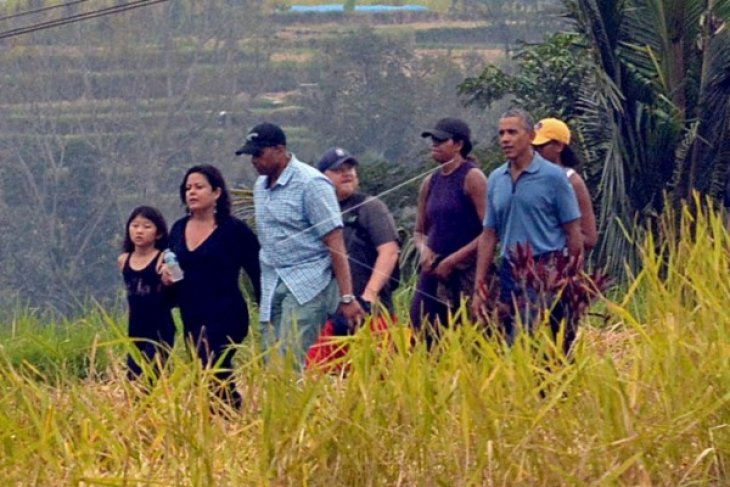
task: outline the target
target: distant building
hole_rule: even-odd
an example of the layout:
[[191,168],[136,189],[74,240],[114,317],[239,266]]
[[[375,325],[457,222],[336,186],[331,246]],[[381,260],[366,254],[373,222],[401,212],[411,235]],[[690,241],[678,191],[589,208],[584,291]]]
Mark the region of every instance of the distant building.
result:
[[[425,12],[430,11],[428,7],[420,5],[379,5],[357,5],[353,8],[355,12],[370,13],[383,13],[400,11],[417,12]],[[345,11],[344,4],[322,4],[318,5],[292,5],[288,12],[297,13],[333,13]]]

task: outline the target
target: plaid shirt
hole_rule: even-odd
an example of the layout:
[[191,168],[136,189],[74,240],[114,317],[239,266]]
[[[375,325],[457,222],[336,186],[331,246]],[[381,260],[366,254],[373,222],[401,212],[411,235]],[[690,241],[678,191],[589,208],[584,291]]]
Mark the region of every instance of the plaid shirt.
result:
[[304,304],[318,295],[332,279],[332,267],[329,251],[322,238],[333,230],[343,226],[338,203],[333,184],[318,170],[301,162],[292,154],[290,161],[272,188],[267,188],[268,176],[259,176],[254,186],[254,198],[257,233],[261,247],[260,253],[262,293],[260,311],[260,322],[270,322],[273,294],[279,278],[282,280],[300,304]]

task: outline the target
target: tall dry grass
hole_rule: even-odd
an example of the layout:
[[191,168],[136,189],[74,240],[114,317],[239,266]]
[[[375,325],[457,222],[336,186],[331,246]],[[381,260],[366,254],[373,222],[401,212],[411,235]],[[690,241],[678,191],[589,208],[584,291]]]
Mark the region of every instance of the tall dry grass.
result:
[[[511,348],[486,337],[477,327],[465,326],[447,332],[438,346],[429,353],[422,344],[410,347],[406,330],[397,326],[386,349],[366,331],[350,339],[352,364],[348,378],[299,373],[283,360],[263,361],[255,347],[247,343],[238,353],[237,382],[246,400],[242,412],[232,411],[210,394],[211,375],[186,358],[183,348],[173,354],[171,366],[152,388],[124,380],[119,338],[88,339],[83,352],[106,360],[105,368],[82,376],[64,368],[42,370],[19,358],[12,340],[5,340],[0,361],[0,476],[5,485],[703,485],[727,485],[730,456],[730,317],[727,311],[730,292],[730,241],[719,216],[684,213],[678,228],[664,221],[664,241],[644,243],[644,270],[632,280],[621,300],[600,303],[610,317],[608,326],[585,325],[571,361],[563,360],[545,336],[523,337]],[[105,315],[107,328],[120,320]]]

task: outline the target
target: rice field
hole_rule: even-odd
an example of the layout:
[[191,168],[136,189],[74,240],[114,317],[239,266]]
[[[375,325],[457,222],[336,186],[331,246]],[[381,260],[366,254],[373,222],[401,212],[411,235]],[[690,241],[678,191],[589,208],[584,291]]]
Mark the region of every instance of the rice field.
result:
[[608,319],[586,322],[571,360],[564,360],[545,336],[523,337],[511,349],[488,337],[476,326],[468,325],[449,330],[434,350],[411,344],[406,328],[396,326],[385,344],[365,330],[350,339],[350,369],[346,377],[298,372],[284,360],[266,360],[250,338],[237,354],[236,381],[246,401],[241,411],[233,411],[210,392],[212,376],[187,358],[183,347],[175,350],[170,364],[154,386],[125,380],[123,365],[128,346],[123,338],[124,316],[91,307],[86,319],[50,324],[25,311],[0,330],[0,477],[3,485],[481,485],[491,486],[626,485],[728,485],[730,462],[730,319],[727,302],[730,291],[730,241],[718,215],[683,215],[679,229],[667,224],[664,232],[670,243],[645,242],[644,269],[613,299],[605,299],[594,307]]

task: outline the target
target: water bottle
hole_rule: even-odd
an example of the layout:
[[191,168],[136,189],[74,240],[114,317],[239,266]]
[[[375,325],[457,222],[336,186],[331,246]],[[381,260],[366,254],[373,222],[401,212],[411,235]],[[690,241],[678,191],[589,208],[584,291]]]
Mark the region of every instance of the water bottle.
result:
[[177,282],[183,279],[184,275],[182,268],[180,266],[175,253],[168,249],[164,253],[163,257],[163,261],[167,267],[171,274],[172,281]]

